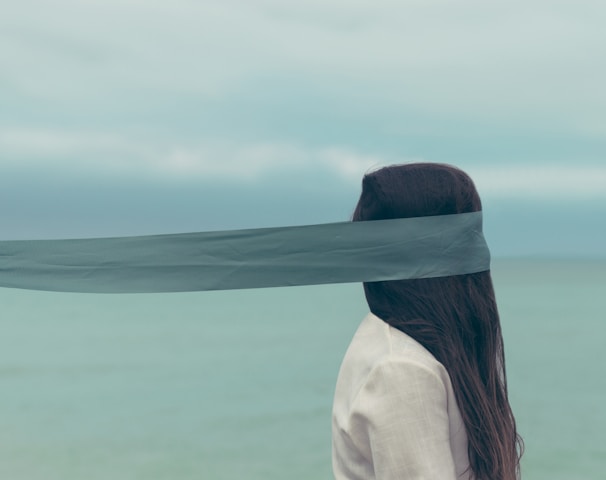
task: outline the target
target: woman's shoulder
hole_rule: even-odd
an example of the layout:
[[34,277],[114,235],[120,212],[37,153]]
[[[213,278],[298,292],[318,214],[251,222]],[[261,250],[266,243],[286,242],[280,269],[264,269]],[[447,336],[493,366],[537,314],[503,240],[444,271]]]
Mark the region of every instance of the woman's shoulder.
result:
[[394,328],[375,315],[370,313],[362,321],[351,342],[342,363],[337,384],[337,392],[347,398],[353,399],[364,385],[373,377],[397,376],[400,384],[408,375],[411,379],[421,376],[433,378],[441,383],[448,383],[448,376],[444,368],[427,349],[409,335]]
[[442,370],[442,366],[428,350],[416,340],[407,334],[390,325],[374,314],[370,313],[363,320],[351,341],[348,353],[359,357],[371,367],[387,363],[411,363],[432,370]]

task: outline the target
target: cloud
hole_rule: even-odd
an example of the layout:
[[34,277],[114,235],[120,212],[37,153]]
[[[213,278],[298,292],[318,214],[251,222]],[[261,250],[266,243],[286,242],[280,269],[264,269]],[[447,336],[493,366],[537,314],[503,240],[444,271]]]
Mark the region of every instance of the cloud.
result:
[[601,20],[606,11],[604,2],[581,0],[577,2],[515,0],[503,2],[417,0],[376,2],[332,0],[291,3],[274,0],[231,0],[196,2],[188,0],[142,2],[137,0],[89,1],[59,0],[52,3],[24,0],[2,9],[0,52],[5,86],[28,97],[74,105],[121,108],[123,101],[159,104],[169,95],[193,95],[209,99],[225,99],[252,84],[263,90],[263,80],[279,74],[299,79],[310,89],[332,89],[343,99],[398,105],[437,113],[504,121],[515,120],[538,126],[556,125],[569,128],[603,123],[606,99],[600,92],[606,80],[606,63],[598,61],[606,55],[605,33]]
[[579,199],[606,198],[606,166],[602,165],[571,165],[508,165],[487,167],[477,166],[471,166],[466,169],[473,179],[481,194],[486,197],[509,198],[514,199],[522,197],[528,198],[565,199],[575,198]]
[[6,164],[12,161],[19,162],[29,158],[35,161],[41,161],[45,158],[51,158],[79,155],[82,161],[86,160],[86,153],[97,152],[120,152],[123,158],[125,154],[134,153],[143,153],[141,146],[134,144],[115,134],[94,132],[78,132],[41,129],[0,129],[0,148],[3,154],[2,162]]
[[144,141],[104,132],[87,132],[40,129],[0,129],[0,167],[40,169],[44,167],[69,171],[84,171],[110,174],[119,173],[177,179],[196,177],[213,180],[255,181],[267,177],[276,171],[293,173],[318,169],[325,171],[345,181],[358,181],[367,169],[386,163],[384,158],[357,152],[344,147],[334,146],[319,148],[307,148],[282,142],[260,142],[242,145],[213,141],[184,145],[162,140]]
[[156,163],[155,168],[172,175],[196,175],[226,179],[260,179],[276,171],[295,174],[299,171],[309,171],[318,170],[326,172],[348,182],[359,182],[365,172],[375,167],[385,164],[385,160],[378,156],[361,153],[342,147],[334,146],[323,148],[305,148],[282,143],[262,143],[238,147],[214,146],[206,148],[202,147],[191,149],[176,149]]
[[[365,152],[338,145],[308,147],[292,143],[271,141],[243,144],[212,141],[183,144],[157,139],[151,142],[107,133],[52,130],[5,130],[0,130],[0,170],[10,168],[29,169],[33,172],[45,167],[68,172],[82,172],[106,174],[128,174],[174,180],[201,179],[212,182],[232,183],[269,181],[277,173],[296,178],[298,174],[318,171],[350,184],[358,184],[366,172],[384,165],[428,160],[420,158],[405,158]],[[503,163],[496,165],[471,163],[459,165],[472,176],[482,196],[496,198],[536,197],[549,199],[572,198],[606,198],[606,165],[594,164],[529,164]]]
[[[486,158],[484,162],[461,164],[472,173],[484,195],[497,197],[538,196],[604,197],[605,187],[602,155],[606,133],[606,97],[602,93],[606,78],[606,33],[601,21],[606,11],[604,1],[516,0],[504,2],[429,0],[312,0],[295,3],[278,0],[146,0],[59,0],[52,2],[24,0],[5,6],[0,21],[0,86],[4,98],[0,118],[0,168],[62,169],[67,172],[109,172],[174,179],[203,178],[242,182],[261,182],[275,173],[326,172],[343,182],[358,182],[365,171],[385,164],[426,159]],[[580,157],[595,163],[563,164],[577,146]],[[501,161],[514,150],[513,158],[529,160],[526,164]],[[550,154],[560,156],[546,167]]]

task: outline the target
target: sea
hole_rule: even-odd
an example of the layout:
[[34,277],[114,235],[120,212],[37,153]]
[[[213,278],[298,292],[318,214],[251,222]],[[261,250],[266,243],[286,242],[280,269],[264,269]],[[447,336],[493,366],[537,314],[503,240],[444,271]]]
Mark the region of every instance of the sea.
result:
[[[361,284],[347,284],[218,292],[168,294],[108,295],[69,294],[0,289],[0,480],[218,480],[331,479],[331,400],[340,363],[351,337],[367,311]],[[521,477],[530,480],[604,480],[606,469],[606,260],[528,259],[494,259],[492,270],[504,334],[510,399],[525,446]]]

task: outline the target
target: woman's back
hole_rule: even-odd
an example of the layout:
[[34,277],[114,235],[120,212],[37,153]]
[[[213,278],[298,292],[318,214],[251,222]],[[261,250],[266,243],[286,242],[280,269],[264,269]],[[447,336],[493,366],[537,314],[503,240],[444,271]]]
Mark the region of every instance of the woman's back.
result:
[[418,342],[370,313],[361,323],[344,357],[337,382],[333,407],[333,470],[337,479],[389,479],[404,478],[417,479],[471,480],[467,450],[467,436],[448,373],[444,367]]

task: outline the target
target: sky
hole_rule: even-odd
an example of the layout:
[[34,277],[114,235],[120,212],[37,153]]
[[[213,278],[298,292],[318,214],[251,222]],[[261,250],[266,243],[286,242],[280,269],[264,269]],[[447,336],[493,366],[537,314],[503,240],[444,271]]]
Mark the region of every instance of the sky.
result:
[[22,0],[2,4],[0,19],[0,239],[49,238],[127,235],[304,224],[348,220],[358,197],[363,174],[383,165],[420,161],[451,163],[471,174],[483,199],[486,235],[495,256],[606,257],[606,28],[606,3],[600,0],[451,0],[216,0]]

